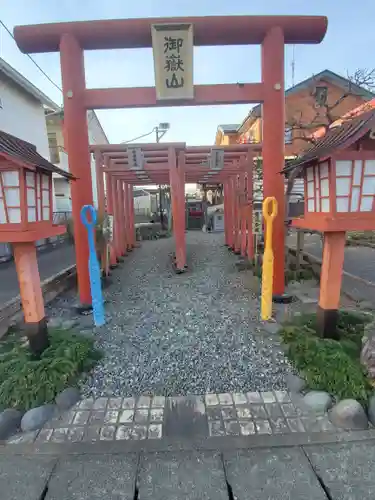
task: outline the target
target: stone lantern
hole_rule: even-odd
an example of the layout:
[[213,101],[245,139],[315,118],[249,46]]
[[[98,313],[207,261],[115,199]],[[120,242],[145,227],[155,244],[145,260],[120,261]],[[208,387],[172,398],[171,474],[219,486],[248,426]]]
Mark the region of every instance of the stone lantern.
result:
[[318,312],[318,322],[320,333],[324,336],[335,337],[338,307],[339,307],[346,235],[347,231],[375,230],[375,111],[372,110],[331,129],[311,148],[284,169],[284,173],[293,176],[302,175],[304,179],[305,200],[304,217],[292,219],[291,226],[293,227],[318,231],[324,234],[323,258],[320,283],[320,294]]
[[12,243],[16,267],[20,288],[20,292],[29,341],[31,350],[36,354],[40,354],[48,345],[47,327],[36,254],[35,241],[49,237],[63,234],[66,230],[65,226],[58,226],[53,224],[52,173],[57,173],[68,179],[73,179],[72,175],[59,169],[38,154],[35,146],[4,132],[0,132],[0,242]]

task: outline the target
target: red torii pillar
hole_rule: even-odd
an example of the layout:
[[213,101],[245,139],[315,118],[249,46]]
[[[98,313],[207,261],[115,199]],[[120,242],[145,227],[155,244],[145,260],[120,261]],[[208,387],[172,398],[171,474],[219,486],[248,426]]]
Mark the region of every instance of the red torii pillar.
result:
[[[95,158],[96,172],[97,195],[98,199],[98,216],[100,221],[103,221],[106,213],[105,200],[104,176],[102,168],[104,160],[103,155],[99,150],[94,153]],[[102,271],[108,276],[108,264],[109,266],[107,251],[107,247],[105,244],[105,248],[103,248],[101,256],[101,263]]]
[[[107,211],[108,215],[112,216],[113,224],[113,230],[112,241],[110,245],[110,267],[113,268],[117,267],[116,245],[115,240],[115,231],[114,212],[113,199],[112,182],[111,175],[107,172],[105,172],[106,185],[107,201]],[[107,160],[104,161],[107,167]]]
[[247,251],[246,249],[247,257],[252,261],[254,257],[254,246],[253,223],[253,167],[254,158],[250,155],[247,159],[248,165],[246,170],[247,174],[246,178],[247,204],[246,218],[247,220]]
[[83,50],[75,37],[70,34],[62,34],[60,42],[60,53],[63,89],[65,134],[68,142],[68,156],[70,172],[76,177],[76,181],[71,184],[72,202],[72,211],[74,219],[74,234],[77,276],[80,303],[83,307],[90,306],[92,302],[91,296],[88,260],[89,253],[87,232],[80,219],[81,208],[86,204],[93,205],[93,200],[87,119],[86,108],[84,104],[85,82],[84,57]]
[[224,227],[225,241],[225,245],[229,247],[229,239],[230,241],[229,232],[230,219],[229,216],[229,182],[227,178],[223,183],[224,199]]
[[241,256],[244,257],[246,256],[247,238],[247,219],[246,215],[247,205],[247,201],[245,195],[246,191],[245,186],[246,188],[246,180],[245,173],[241,173],[239,177],[240,189],[240,229],[241,237],[240,246]]
[[185,156],[183,152],[179,154],[178,162],[177,163],[176,153],[174,148],[170,148],[168,155],[170,172],[169,170],[171,193],[173,224],[173,232],[175,240],[176,253],[175,256],[175,264],[177,272],[183,272],[186,268],[186,249],[185,226],[185,194],[184,190],[185,182],[185,175],[184,171],[185,161]]
[[136,247],[135,246],[135,221],[134,204],[133,187],[130,183],[128,186],[129,198],[129,210],[130,216],[129,220],[130,234],[130,250],[131,250]]
[[283,296],[285,288],[285,225],[284,178],[280,173],[284,166],[285,146],[285,104],[284,81],[284,34],[282,28],[274,27],[267,32],[262,44],[262,79],[264,98],[262,109],[263,117],[263,139],[262,144],[263,168],[263,192],[264,198],[271,196],[276,198],[278,205],[278,212],[273,224],[273,250],[274,254],[273,289],[274,298]]

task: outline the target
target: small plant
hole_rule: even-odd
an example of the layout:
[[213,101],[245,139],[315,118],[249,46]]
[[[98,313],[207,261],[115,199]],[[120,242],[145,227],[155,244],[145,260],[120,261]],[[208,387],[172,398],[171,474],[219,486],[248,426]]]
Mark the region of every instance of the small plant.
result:
[[338,328],[340,340],[325,339],[318,337],[316,329],[316,315],[312,313],[293,317],[291,321],[284,324],[280,332],[282,340],[286,348],[286,354],[294,366],[304,377],[310,389],[327,391],[340,399],[349,398],[358,399],[365,407],[372,389],[364,368],[360,362],[361,343],[365,324],[369,322],[369,318],[359,313],[339,311]]
[[27,345],[22,344],[19,338],[14,333],[0,344],[0,407],[5,408],[11,407],[26,410],[54,400],[55,396],[65,388],[76,384],[84,372],[90,371],[101,358],[101,352],[94,348],[94,340],[90,338],[81,336],[68,331],[49,329],[50,346],[41,355],[40,359],[34,359]]

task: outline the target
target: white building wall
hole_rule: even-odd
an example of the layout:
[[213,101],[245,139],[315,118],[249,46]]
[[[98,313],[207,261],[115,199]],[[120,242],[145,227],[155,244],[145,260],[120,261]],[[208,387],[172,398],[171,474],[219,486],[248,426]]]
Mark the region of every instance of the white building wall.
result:
[[0,130],[4,131],[26,141],[35,145],[39,154],[49,160],[49,151],[46,124],[43,105],[37,100],[26,92],[6,76],[0,72]]
[[[96,115],[93,111],[89,111],[87,115],[88,126],[89,140],[90,145],[97,144],[104,144],[109,143],[101,127],[98,119]],[[97,209],[98,203],[97,185],[95,159],[93,154],[91,155],[91,174],[92,178],[93,200],[94,205]]]
[[65,179],[60,177],[59,178],[55,177],[53,180],[55,198],[54,211],[59,212],[69,212],[72,210],[71,199],[70,186],[69,182]]
[[140,196],[134,197],[134,209],[136,214],[149,215],[151,212],[151,197],[150,193],[143,192],[146,193],[142,196]]
[[[54,198],[55,211],[71,211],[71,198],[70,185],[58,175],[53,175],[56,196]],[[87,120],[89,140],[89,144],[102,144],[109,143],[94,112],[89,111],[87,115]],[[48,125],[48,131],[56,134],[56,139],[59,147],[63,149],[64,145],[62,129],[62,121],[59,119]],[[97,187],[95,161],[93,154],[91,155],[91,171],[93,195],[93,204],[97,209],[98,203]],[[59,153],[60,159],[60,163],[55,165],[69,172],[68,156],[66,152],[60,149]]]

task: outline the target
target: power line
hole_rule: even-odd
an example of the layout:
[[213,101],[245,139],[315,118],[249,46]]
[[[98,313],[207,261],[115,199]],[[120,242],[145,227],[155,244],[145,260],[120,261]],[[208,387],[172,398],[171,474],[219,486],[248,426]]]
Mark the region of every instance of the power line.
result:
[[155,127],[153,130],[147,133],[140,136],[134,138],[130,140],[120,142],[122,143],[120,144],[124,144],[132,142],[147,136],[151,135],[155,130]]
[[293,43],[292,50],[292,61],[291,65],[292,71],[292,87],[294,87],[295,83],[295,46]]
[[[39,70],[48,80],[51,84],[55,86],[61,93],[62,91],[62,90],[48,75],[39,65],[29,54],[25,54],[34,64]],[[14,41],[15,41],[13,34],[9,29],[4,23],[1,19],[0,23],[8,34],[9,34]]]

